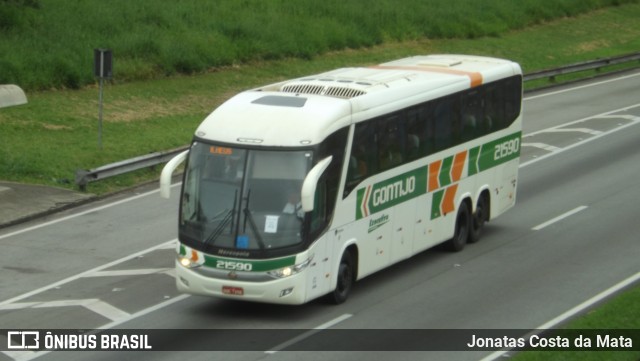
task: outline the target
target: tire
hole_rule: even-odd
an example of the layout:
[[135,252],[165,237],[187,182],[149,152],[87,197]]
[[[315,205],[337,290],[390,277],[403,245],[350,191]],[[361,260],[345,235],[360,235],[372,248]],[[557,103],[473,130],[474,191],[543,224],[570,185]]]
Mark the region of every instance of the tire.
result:
[[465,246],[470,236],[471,228],[471,215],[467,203],[463,201],[460,205],[456,218],[456,222],[455,226],[454,235],[452,239],[447,242],[447,247],[450,251],[454,252],[458,252],[462,250]]
[[353,258],[348,250],[344,252],[338,268],[336,288],[328,295],[328,300],[333,304],[341,304],[346,301],[353,287],[355,280],[353,266]]
[[486,194],[481,194],[478,200],[476,207],[476,212],[473,214],[471,224],[471,229],[468,241],[470,243],[475,243],[479,241],[481,237],[484,226],[489,217],[488,218],[489,206],[489,202],[487,198]]

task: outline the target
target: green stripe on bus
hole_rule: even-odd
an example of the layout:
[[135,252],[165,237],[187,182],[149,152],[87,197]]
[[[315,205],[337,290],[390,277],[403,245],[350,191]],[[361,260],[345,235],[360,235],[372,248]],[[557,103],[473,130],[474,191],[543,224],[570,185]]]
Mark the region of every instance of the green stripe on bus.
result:
[[443,187],[448,185],[451,184],[451,177],[450,173],[453,162],[454,156],[444,158],[442,164],[439,174],[439,177],[440,187]]
[[442,189],[437,191],[433,194],[432,205],[431,216],[431,220],[432,220],[441,216],[441,205],[444,195],[445,189]]
[[365,212],[363,212],[363,205],[367,203],[368,203],[368,199],[365,199],[368,187],[364,187],[366,188],[362,188],[357,191],[357,200],[356,215],[356,219],[360,219],[365,217],[369,215],[370,214],[365,214]]
[[[218,257],[209,255],[203,253],[204,259],[204,265],[212,268],[229,269],[224,267],[219,267],[219,265],[225,265],[230,263],[235,264],[241,264],[245,265],[250,264],[250,268],[252,272],[264,272],[279,269],[285,267],[294,265],[295,263],[296,256],[290,256],[276,259],[262,260],[253,260],[229,258]],[[179,255],[184,256],[188,254],[185,246],[181,244],[179,247]]]
[[520,146],[521,132],[515,133],[485,144],[482,146],[478,163],[478,171],[480,172],[507,162],[517,158],[520,156]]
[[[356,220],[360,219],[427,193],[428,165],[389,179],[357,190]],[[517,132],[498,139],[469,149],[467,176],[471,176],[514,159],[520,157],[521,132]],[[455,155],[443,159],[438,176],[439,188],[452,185],[451,172]],[[434,193],[432,207],[431,219],[441,217],[441,205],[444,195],[444,189]]]
[[469,149],[469,153],[468,174],[469,176],[474,175],[479,172],[478,171],[478,160],[480,152],[480,146]]
[[[366,194],[368,187],[358,189],[357,196],[356,219],[360,219],[372,214],[391,207],[419,196],[427,193],[427,179],[428,167],[422,167],[412,171],[407,172],[379,183],[374,184],[368,194]],[[369,210],[367,215],[362,210],[364,205]]]
[[232,263],[235,264],[251,265],[250,270],[253,272],[264,272],[278,269],[289,266],[293,266],[295,264],[296,256],[291,256],[282,258],[265,260],[251,260],[245,259],[223,258],[204,254],[204,258],[205,260],[204,265],[208,267],[222,269],[230,269],[223,265]]

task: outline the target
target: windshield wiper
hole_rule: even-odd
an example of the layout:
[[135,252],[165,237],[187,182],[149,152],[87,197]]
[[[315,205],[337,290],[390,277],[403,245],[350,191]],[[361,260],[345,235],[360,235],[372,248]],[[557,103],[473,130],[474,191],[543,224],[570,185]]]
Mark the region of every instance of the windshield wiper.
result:
[[246,220],[249,220],[249,224],[251,229],[254,233],[257,241],[261,249],[265,249],[266,248],[258,229],[256,225],[252,215],[249,209],[245,208],[243,211],[245,215],[245,223],[246,225]]
[[[206,245],[211,242],[218,238],[223,231],[226,225],[230,223],[235,215],[236,211],[236,206],[238,199],[238,191],[236,188],[234,197],[233,208],[227,212],[222,220],[218,226],[214,230],[205,240],[202,244]],[[231,222],[231,226],[230,230],[232,231],[233,227],[233,222]],[[214,217],[214,219],[221,215],[221,213]]]
[[243,226],[243,234],[246,230],[247,219],[251,229],[254,233],[257,241],[261,249],[265,249],[266,248],[260,233],[249,208],[249,203],[251,192],[250,188],[247,193],[245,207],[243,211],[245,218]]

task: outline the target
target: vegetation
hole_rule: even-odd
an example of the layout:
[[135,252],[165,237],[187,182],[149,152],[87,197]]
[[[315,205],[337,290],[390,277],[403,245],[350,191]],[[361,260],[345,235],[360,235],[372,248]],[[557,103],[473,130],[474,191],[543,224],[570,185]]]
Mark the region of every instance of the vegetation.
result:
[[0,84],[15,83],[28,90],[71,88],[77,89],[94,82],[92,71],[93,48],[111,48],[114,55],[114,72],[118,82],[156,78],[167,75],[200,73],[213,68],[259,60],[271,60],[292,57],[308,59],[328,51],[367,47],[384,43],[425,39],[474,39],[487,36],[497,37],[510,30],[521,29],[556,19],[570,17],[607,6],[634,3],[638,0],[456,0],[405,0],[400,7],[395,0],[322,0],[300,0],[294,1],[272,0],[206,1],[110,0],[0,0]]
[[[574,361],[596,361],[601,360],[634,361],[640,360],[640,352],[637,345],[640,328],[640,287],[636,286],[615,297],[603,305],[590,311],[585,315],[568,323],[562,330],[556,332],[562,336],[564,331],[573,336],[568,339],[575,340],[576,333],[570,330],[581,330],[577,334],[593,334],[595,333],[586,330],[599,330],[594,334],[607,335],[608,330],[621,329],[628,330],[626,337],[632,337],[634,351],[564,351],[528,351],[519,353],[511,359],[518,361],[544,361],[551,360]],[[592,346],[596,347],[595,342]]]
[[[28,105],[0,109],[0,180],[51,185],[73,189],[76,169],[87,169],[149,153],[187,145],[197,126],[211,110],[235,93],[253,87],[344,66],[375,64],[410,55],[436,53],[469,53],[509,58],[519,62],[527,72],[601,57],[637,52],[640,47],[640,27],[636,26],[640,13],[640,3],[610,7],[574,17],[545,22],[524,29],[481,38],[439,39],[420,38],[406,41],[389,41],[357,50],[351,49],[330,52],[308,59],[285,57],[275,60],[251,60],[189,76],[176,74],[143,81],[124,82],[121,75],[123,59],[120,50],[114,49],[115,77],[117,82],[106,85],[104,96],[104,114],[103,149],[97,147],[98,90],[94,82],[77,90],[27,91]],[[136,184],[144,179],[150,180],[156,177],[156,172],[136,174],[90,184],[89,191],[100,194]],[[16,11],[41,12],[49,3],[43,0],[0,0],[0,12],[12,7]],[[71,4],[77,8],[90,1],[60,0],[56,4]],[[28,27],[32,20],[21,18],[9,33],[21,26]],[[0,63],[18,55],[0,50]],[[10,69],[0,64],[0,78]],[[20,61],[27,63],[33,59],[23,54]],[[92,57],[92,49],[87,45],[83,51]],[[87,71],[91,77],[91,64],[87,64]],[[0,38],[0,44],[5,44],[4,34]],[[104,3],[115,6],[116,1]],[[125,6],[136,6],[137,2]]]

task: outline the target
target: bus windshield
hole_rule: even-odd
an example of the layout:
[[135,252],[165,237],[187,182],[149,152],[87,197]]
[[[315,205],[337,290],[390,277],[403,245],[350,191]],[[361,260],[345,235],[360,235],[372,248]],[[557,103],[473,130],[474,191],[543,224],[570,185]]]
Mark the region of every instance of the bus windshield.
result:
[[241,254],[245,251],[267,250],[299,245],[303,239],[302,228],[304,215],[301,209],[300,196],[303,181],[312,164],[312,150],[260,150],[235,148],[199,142],[194,142],[190,150],[185,176],[182,196],[179,229],[181,239],[187,240],[201,250],[220,249],[227,249],[229,254]]

